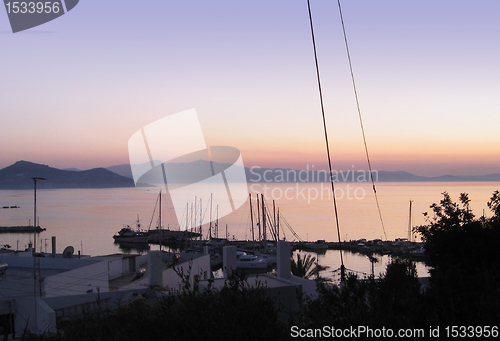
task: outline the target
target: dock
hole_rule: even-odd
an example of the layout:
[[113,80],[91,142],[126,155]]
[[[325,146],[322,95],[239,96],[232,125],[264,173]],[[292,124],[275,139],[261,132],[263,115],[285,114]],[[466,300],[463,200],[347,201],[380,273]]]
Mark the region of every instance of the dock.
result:
[[[34,231],[34,227],[32,226],[0,226],[0,233],[33,233]],[[36,232],[42,232],[46,230],[45,228],[42,228],[39,226],[36,227]]]

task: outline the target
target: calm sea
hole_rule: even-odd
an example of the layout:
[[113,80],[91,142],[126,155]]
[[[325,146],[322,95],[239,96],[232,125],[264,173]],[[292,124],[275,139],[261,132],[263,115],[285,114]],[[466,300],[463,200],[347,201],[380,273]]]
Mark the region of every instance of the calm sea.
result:
[[[125,223],[134,227],[138,214],[143,228],[147,229],[152,220],[152,228],[156,226],[157,216],[152,214],[159,194],[153,191],[142,191],[135,188],[114,189],[62,189],[37,191],[37,206],[40,225],[48,230],[40,234],[37,250],[51,251],[50,237],[57,236],[57,252],[62,252],[66,246],[72,245],[76,251],[80,250],[82,254],[99,255],[123,252],[114,242],[112,237]],[[339,222],[342,240],[369,239],[386,239],[404,238],[408,237],[409,213],[409,202],[412,201],[412,225],[425,224],[423,212],[430,212],[429,205],[442,199],[442,192],[447,191],[456,202],[460,193],[469,193],[475,215],[490,214],[486,204],[494,191],[500,188],[500,183],[475,182],[471,183],[458,183],[444,182],[440,183],[377,183],[377,192],[382,215],[383,227],[380,220],[373,192],[370,185],[356,183],[336,185]],[[256,208],[256,194],[264,193],[268,212],[272,216],[273,198],[280,213],[283,230],[279,237],[294,241],[294,236],[284,224],[285,220],[302,239],[312,241],[318,240],[337,241],[337,235],[330,189],[328,184],[315,183],[280,184],[253,184],[248,188],[253,194],[254,215]],[[33,218],[33,190],[0,190],[0,207],[15,205],[21,208],[0,209],[0,226],[28,225]],[[230,239],[252,239],[250,206],[248,201],[232,214],[219,218],[219,237],[224,237],[227,232]],[[366,256],[345,252],[344,259],[347,268],[371,274],[371,266]],[[32,239],[31,234],[0,234],[0,245],[8,244],[14,249],[24,249]],[[333,250],[317,256],[320,263],[329,265],[332,271],[339,267],[339,252]],[[163,226],[175,230],[179,229],[174,211],[165,205],[163,209]],[[384,255],[374,269],[376,274],[384,270],[389,258]],[[205,208],[202,214],[204,234],[206,234],[209,214]],[[425,272],[423,265],[419,265],[419,273]],[[204,205],[208,206],[209,198],[203,198]]]

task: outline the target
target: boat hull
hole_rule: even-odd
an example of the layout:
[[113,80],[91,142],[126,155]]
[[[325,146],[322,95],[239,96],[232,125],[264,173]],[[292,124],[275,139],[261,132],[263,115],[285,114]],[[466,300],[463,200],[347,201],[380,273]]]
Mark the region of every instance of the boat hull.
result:
[[122,243],[147,243],[149,238],[147,237],[149,236],[130,236],[132,237],[124,236],[113,236],[115,242]]

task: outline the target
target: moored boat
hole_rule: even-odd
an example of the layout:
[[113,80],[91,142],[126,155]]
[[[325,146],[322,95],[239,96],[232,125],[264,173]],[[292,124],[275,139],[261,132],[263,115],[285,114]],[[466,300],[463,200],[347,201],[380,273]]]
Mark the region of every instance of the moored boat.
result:
[[126,226],[119,231],[118,234],[113,236],[114,240],[117,242],[138,243],[147,243],[148,241],[148,237],[146,233],[132,230],[130,227]]
[[269,263],[265,260],[253,255],[241,254],[239,256],[237,252],[237,257],[236,264],[237,268],[244,269],[267,269]]
[[116,235],[113,236],[114,241],[120,243],[147,243],[149,238],[146,232],[141,231],[140,228],[139,216],[136,223],[137,225],[137,229],[135,232],[129,225],[125,225]]

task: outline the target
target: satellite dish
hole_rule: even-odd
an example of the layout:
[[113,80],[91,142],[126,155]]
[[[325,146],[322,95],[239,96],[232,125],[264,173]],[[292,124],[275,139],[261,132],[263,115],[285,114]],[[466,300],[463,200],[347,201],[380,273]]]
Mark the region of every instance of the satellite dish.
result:
[[63,254],[63,258],[72,258],[72,256],[74,253],[74,248],[72,246],[68,246],[64,249]]

